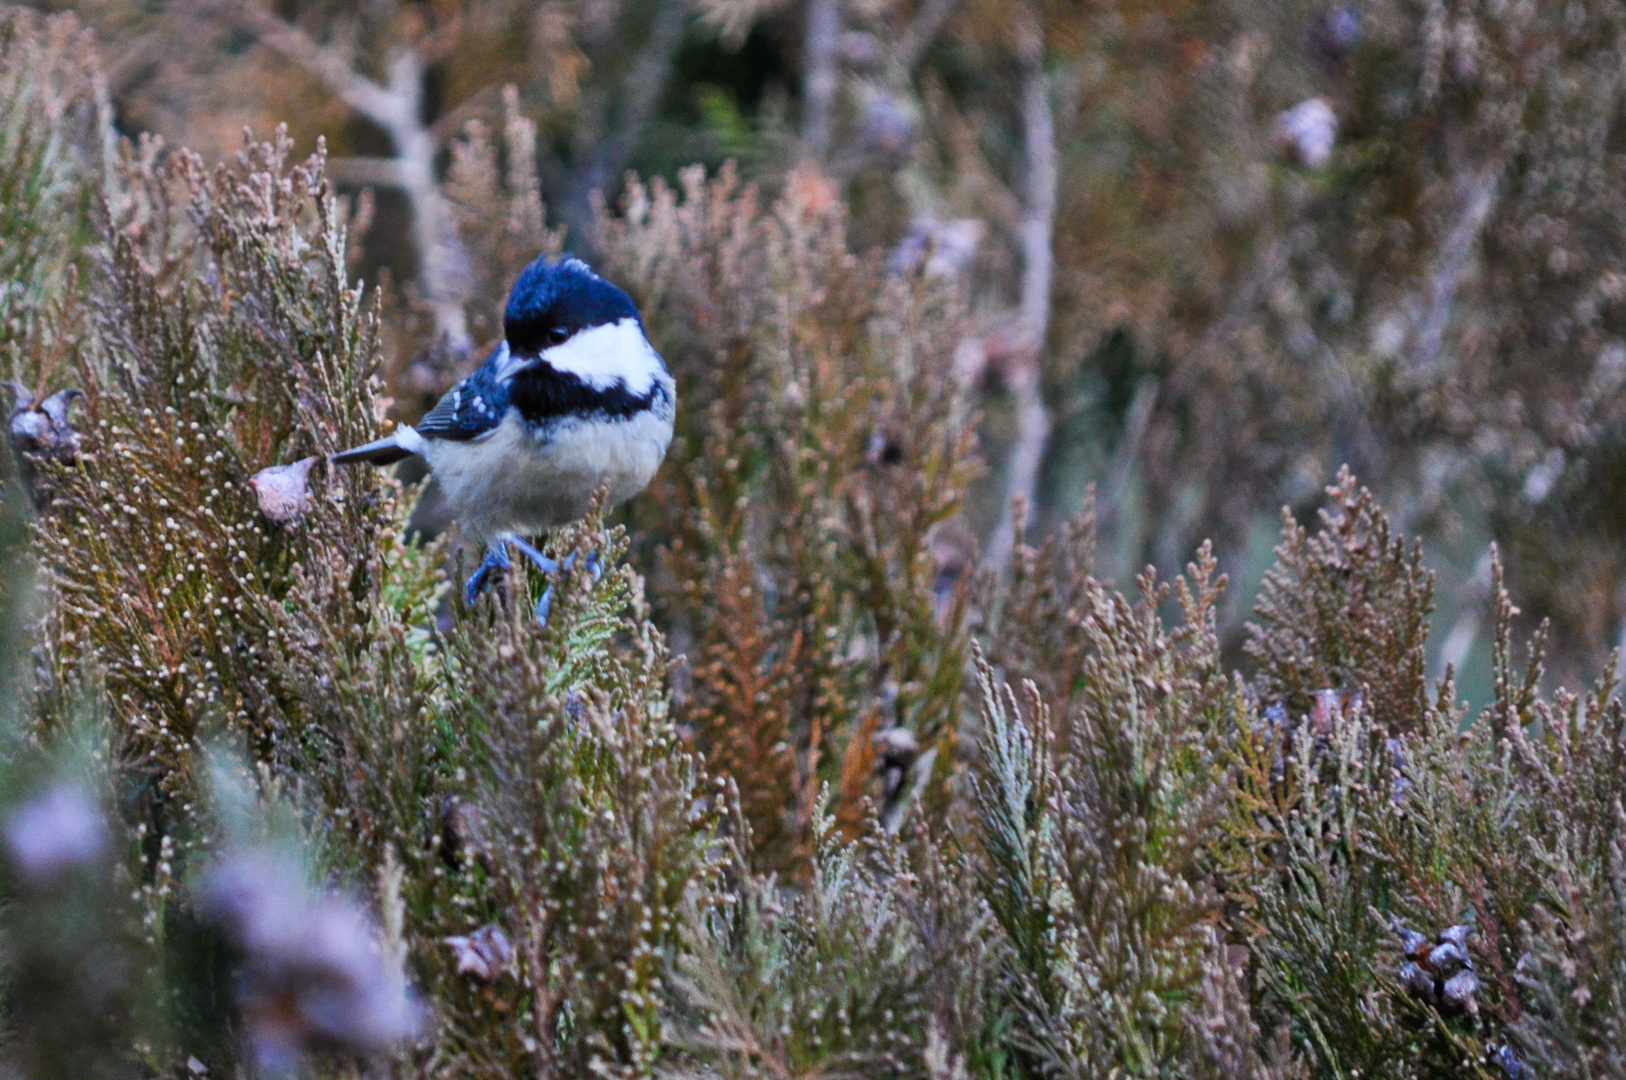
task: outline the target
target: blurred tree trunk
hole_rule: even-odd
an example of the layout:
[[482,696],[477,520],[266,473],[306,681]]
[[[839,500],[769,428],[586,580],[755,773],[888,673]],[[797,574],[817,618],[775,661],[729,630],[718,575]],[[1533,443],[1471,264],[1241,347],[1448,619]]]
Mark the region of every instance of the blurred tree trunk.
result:
[[824,161],[830,151],[832,122],[837,86],[837,48],[841,32],[842,16],[841,0],[813,0],[808,9],[804,54],[806,67],[804,83],[803,158],[818,162]]
[[454,355],[464,355],[472,346],[466,325],[465,306],[469,298],[470,275],[467,254],[438,183],[435,167],[439,145],[424,118],[425,61],[414,48],[396,50],[388,61],[388,80],[383,86],[359,73],[348,58],[315,42],[304,31],[251,4],[210,4],[208,12],[258,35],[259,42],[329,86],[342,102],[388,133],[396,152],[389,165],[376,164],[373,171],[378,180],[389,180],[406,198],[412,210],[412,234],[419,261],[416,281],[420,298],[433,315],[437,335]]
[[990,567],[1002,568],[1009,557],[1015,539],[1017,506],[1031,507],[1052,422],[1042,396],[1042,377],[1051,312],[1054,264],[1053,239],[1056,213],[1058,169],[1051,81],[1045,67],[1043,29],[1030,8],[1025,7],[1018,29],[1017,53],[1022,73],[1022,127],[1026,178],[1024,206],[1018,233],[1023,266],[1017,320],[1018,346],[1006,381],[1017,413],[1017,437],[1007,464],[1007,483],[1001,518],[987,544],[986,561]]
[[645,132],[668,85],[676,53],[683,42],[693,0],[660,0],[647,36],[630,71],[613,129],[599,142],[577,174],[566,211],[573,234],[591,239],[592,200],[599,195],[609,202],[615,184]]

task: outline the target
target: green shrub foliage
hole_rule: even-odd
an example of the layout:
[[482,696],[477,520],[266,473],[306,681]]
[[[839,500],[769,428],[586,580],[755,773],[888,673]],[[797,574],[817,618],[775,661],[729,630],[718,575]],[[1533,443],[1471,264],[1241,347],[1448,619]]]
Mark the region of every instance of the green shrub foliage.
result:
[[[1424,672],[1433,583],[1420,555],[1348,472],[1331,487],[1314,532],[1289,519],[1256,606],[1243,674],[1225,669],[1216,614],[1226,584],[1207,544],[1172,584],[1146,571],[1127,595],[1095,576],[1092,511],[1038,543],[1019,533],[1009,570],[982,573],[957,515],[979,467],[954,356],[969,319],[956,287],[854,250],[836,191],[813,170],[794,173],[771,205],[729,172],[638,186],[602,224],[607,270],[631,287],[680,384],[680,436],[654,488],[616,524],[597,514],[544,540],[554,553],[599,551],[606,572],[564,574],[543,627],[524,570],[470,607],[447,584],[463,566],[454,531],[430,536],[423,490],[370,470],[330,471],[325,455],[377,434],[402,311],[351,280],[344,208],[330,195],[321,154],[296,162],[281,132],[217,165],[149,140],[86,158],[61,147],[110,147],[88,57],[66,23],[9,15],[0,38],[0,139],[9,139],[0,228],[13,281],[0,347],[28,385],[32,436],[4,457],[0,776],[0,1061],[16,1077],[344,1076],[897,1078],[1626,1076],[1626,711],[1608,677],[1581,694],[1546,687],[1540,636],[1517,666],[1513,605],[1494,566],[1495,700],[1475,715]],[[450,201],[493,274],[558,241],[524,168],[498,169],[497,141],[474,129],[456,150]],[[64,428],[35,400],[71,387]],[[507,152],[535,136],[508,105]]]

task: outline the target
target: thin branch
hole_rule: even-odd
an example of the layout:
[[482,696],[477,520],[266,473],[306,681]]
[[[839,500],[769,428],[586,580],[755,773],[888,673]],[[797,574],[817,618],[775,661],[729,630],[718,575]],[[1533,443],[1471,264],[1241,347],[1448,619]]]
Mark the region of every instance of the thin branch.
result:
[[402,102],[386,88],[356,72],[347,59],[313,41],[301,30],[253,4],[211,4],[206,5],[210,13],[256,34],[260,43],[323,82],[347,105],[382,127],[392,129],[402,122]]
[[1139,459],[1140,449],[1159,395],[1160,383],[1154,376],[1141,380],[1137,386],[1126,415],[1122,439],[1114,454],[1097,502],[1097,514],[1099,522],[1116,523],[1120,501]]
[[[1615,656],[1615,662],[1612,671],[1613,680],[1618,686],[1626,681],[1626,617],[1622,617],[1614,650]],[[1619,612],[1626,608],[1626,587],[1617,590],[1616,597],[1615,610]]]
[[488,116],[493,112],[500,93],[498,86],[486,86],[476,91],[456,106],[438,116],[428,128],[437,146],[443,147],[450,140],[462,134],[468,122]]
[[[438,331],[456,355],[471,348],[464,309],[472,286],[468,258],[450,210],[439,189],[434,167],[440,142],[422,120],[424,59],[412,50],[399,50],[390,57],[385,85],[357,73],[350,59],[317,43],[297,27],[252,4],[222,4],[203,0],[198,10],[256,34],[259,43],[327,85],[347,105],[386,131],[397,149],[390,184],[403,192],[412,207],[412,232],[419,259],[418,294],[431,311]],[[383,179],[385,171],[374,158],[370,165],[354,165]]]
[[1477,562],[1470,578],[1465,585],[1461,608],[1444,640],[1438,659],[1435,680],[1441,678],[1447,668],[1460,672],[1480,631],[1489,608],[1493,584],[1493,562],[1491,550],[1487,549]]
[[340,183],[377,187],[398,187],[402,182],[399,160],[393,158],[358,156],[335,156],[327,158],[325,173],[330,180]]
[[1459,184],[1462,191],[1461,208],[1443,244],[1435,268],[1428,281],[1429,301],[1419,320],[1415,346],[1411,360],[1413,372],[1424,372],[1433,367],[1439,354],[1461,279],[1488,217],[1495,204],[1496,189],[1502,172],[1501,160],[1469,173]]
[[837,84],[837,51],[843,18],[841,0],[811,0],[808,10],[805,46],[806,74],[804,90],[803,153],[805,159],[822,162],[829,152],[833,114]]
[[588,221],[587,211],[594,192],[608,196],[604,189],[617,178],[637,145],[657,107],[668,83],[676,54],[683,41],[693,0],[662,0],[657,9],[646,40],[628,75],[616,131],[601,142],[577,177],[569,203],[572,215],[578,217],[578,224]]
[[905,30],[899,42],[897,54],[898,63],[906,71],[912,72],[923,60],[927,51],[938,36],[958,6],[959,0],[925,0],[918,13]]
[[1213,358],[1228,348],[1248,325],[1264,301],[1270,286],[1280,279],[1290,265],[1292,250],[1286,239],[1278,236],[1268,242],[1255,261],[1250,275],[1232,295],[1221,318],[1214,323],[1199,341],[1195,354],[1206,360]]
[[1024,264],[1021,288],[1021,314],[1024,326],[1042,351],[1049,326],[1054,259],[1052,246],[1057,204],[1058,168],[1050,80],[1044,66],[1042,36],[1036,20],[1030,16],[1023,32],[1019,53],[1023,71],[1023,131],[1026,172],[1025,212],[1019,231]]
[[120,47],[116,42],[106,41],[98,42],[105,58],[103,77],[109,88],[109,92],[116,97],[126,91],[133,83],[142,78],[159,57],[164,44],[164,35],[157,32],[149,32],[129,40]]
[[1023,266],[1018,315],[1023,345],[1007,383],[1018,413],[1018,434],[1007,468],[1007,484],[1001,517],[988,544],[985,561],[991,568],[1002,569],[1010,556],[1016,533],[1015,505],[1032,505],[1052,421],[1042,398],[1042,371],[1050,320],[1054,262],[1053,241],[1057,200],[1058,167],[1050,80],[1045,68],[1042,29],[1031,8],[1025,8],[1016,49],[1023,76],[1022,113],[1026,176],[1024,207],[1019,229]]

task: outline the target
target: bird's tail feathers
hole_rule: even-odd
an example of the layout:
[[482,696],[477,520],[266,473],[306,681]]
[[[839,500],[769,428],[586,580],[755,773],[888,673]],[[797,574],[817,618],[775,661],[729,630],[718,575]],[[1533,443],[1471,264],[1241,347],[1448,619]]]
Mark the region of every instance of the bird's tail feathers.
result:
[[423,440],[414,429],[407,425],[402,425],[395,433],[364,445],[333,455],[330,460],[332,464],[339,465],[362,463],[385,466],[422,452]]

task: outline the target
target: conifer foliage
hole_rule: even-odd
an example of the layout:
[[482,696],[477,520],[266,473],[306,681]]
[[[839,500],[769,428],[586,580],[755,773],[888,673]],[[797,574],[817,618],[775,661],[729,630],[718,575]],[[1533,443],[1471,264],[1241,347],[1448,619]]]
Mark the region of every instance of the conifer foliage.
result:
[[[50,103],[93,70],[66,22],[6,14],[0,119],[72,165],[0,209],[5,238],[43,236],[64,261],[31,281],[0,345],[21,381],[0,501],[0,987],[3,1070],[24,1078],[162,1076],[1188,1078],[1621,1076],[1626,1063],[1626,713],[1609,678],[1579,694],[1545,687],[1541,637],[1521,652],[1497,562],[1495,700],[1470,716],[1452,681],[1424,677],[1433,583],[1419,553],[1347,471],[1331,488],[1314,533],[1288,518],[1249,633],[1249,672],[1225,670],[1216,611],[1227,585],[1207,544],[1172,583],[1147,570],[1127,594],[1096,577],[1092,512],[1039,543],[1017,531],[1008,571],[981,572],[958,515],[979,465],[954,360],[967,320],[956,286],[853,249],[839,195],[814,169],[794,173],[771,203],[728,172],[639,185],[602,221],[607,269],[631,288],[680,384],[680,437],[653,491],[616,524],[598,513],[545,539],[554,554],[598,552],[605,571],[564,573],[543,627],[524,569],[472,606],[447,587],[461,565],[454,534],[428,535],[422,489],[369,471],[329,471],[326,455],[374,436],[389,410],[400,302],[352,280],[345,207],[331,196],[321,154],[295,161],[281,132],[219,164],[151,140],[115,146],[94,115]],[[473,249],[500,266],[559,241],[524,168],[498,169],[496,142],[477,129],[459,147],[451,198]],[[502,145],[523,148],[532,131],[510,112]]]

